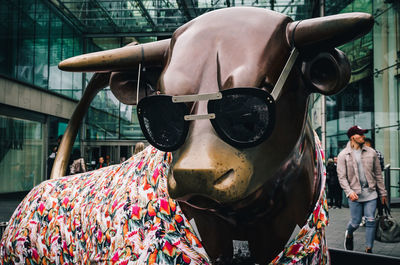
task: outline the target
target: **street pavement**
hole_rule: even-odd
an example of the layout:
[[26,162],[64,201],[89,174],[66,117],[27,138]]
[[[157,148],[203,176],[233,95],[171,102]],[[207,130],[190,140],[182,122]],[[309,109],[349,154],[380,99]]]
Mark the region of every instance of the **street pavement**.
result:
[[[348,223],[350,219],[350,212],[349,208],[342,207],[341,209],[337,208],[333,208],[329,209],[329,224],[326,230],[326,236],[328,247],[344,250],[344,234]],[[400,243],[383,243],[375,240],[373,249],[373,253],[376,254],[385,255],[389,256],[400,257]],[[354,251],[363,252],[365,251],[365,227],[359,227],[354,233]],[[400,224],[400,208],[391,208],[391,214]]]

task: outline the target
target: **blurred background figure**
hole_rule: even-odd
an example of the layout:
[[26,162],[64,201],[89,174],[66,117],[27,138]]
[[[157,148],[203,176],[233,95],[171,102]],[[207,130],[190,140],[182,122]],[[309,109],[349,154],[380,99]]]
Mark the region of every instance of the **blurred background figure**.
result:
[[104,158],[103,157],[99,157],[98,163],[96,167],[96,169],[103,168],[101,167],[106,167],[107,166],[105,162],[104,163]]
[[[376,153],[380,163],[381,171],[384,172],[384,155],[379,150],[375,149],[375,146],[373,140],[370,138],[365,138],[365,145],[374,149]],[[377,205],[378,215],[383,215],[383,206],[381,203],[381,198],[380,200],[381,195],[378,192]],[[365,224],[365,218],[363,217],[362,221],[360,225],[360,226],[364,226]]]
[[106,155],[105,160],[106,166],[109,166],[110,164],[110,156],[108,155]]
[[381,168],[381,171],[384,171],[384,155],[379,150],[375,149],[374,143],[372,139],[368,138],[365,138],[365,145],[374,149],[377,154],[380,164]]
[[70,166],[70,174],[77,174],[87,172],[86,167],[84,159],[81,155],[81,153],[79,149],[75,148],[73,151],[72,158],[73,161],[71,165]]
[[54,163],[58,148],[58,146],[54,146],[51,153],[48,158],[47,161],[47,165],[48,169],[47,174],[47,179],[50,179],[51,171]]
[[338,179],[337,170],[337,157],[333,157],[335,158],[329,158],[328,161],[327,168],[326,166],[327,176],[328,194],[329,204],[328,202],[329,207],[340,208],[341,208],[342,204],[342,190]]
[[137,142],[135,146],[134,155],[144,150],[144,143],[142,142]]

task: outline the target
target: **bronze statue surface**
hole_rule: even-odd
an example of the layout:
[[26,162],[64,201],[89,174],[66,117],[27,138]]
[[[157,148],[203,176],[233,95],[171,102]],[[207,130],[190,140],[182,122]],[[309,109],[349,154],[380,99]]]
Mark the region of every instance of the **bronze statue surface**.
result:
[[[213,260],[223,256],[228,262],[232,255],[232,240],[244,240],[249,242],[251,253],[259,264],[270,261],[283,247],[296,225],[303,225],[316,199],[319,182],[315,177],[315,145],[313,133],[308,121],[307,112],[309,94],[314,92],[329,95],[337,93],[345,87],[350,77],[350,67],[345,54],[334,48],[369,32],[373,24],[373,16],[363,13],[343,14],[300,21],[293,21],[287,16],[268,10],[253,8],[228,8],[207,13],[189,22],[176,30],[171,39],[75,57],[61,62],[59,66],[62,70],[77,71],[110,72],[136,81],[130,86],[126,85],[117,93],[122,100],[130,95],[130,102],[135,104],[137,75],[120,73],[126,71],[136,72],[139,65],[149,67],[164,66],[156,87],[159,93],[172,96],[207,94],[243,87],[257,88],[273,95],[275,107],[274,126],[269,136],[258,145],[247,148],[238,148],[221,139],[209,119],[198,119],[189,122],[187,136],[181,146],[173,152],[173,163],[168,179],[169,196],[178,200],[188,218],[195,218],[205,249]],[[298,56],[284,83],[281,91],[275,95],[272,91],[285,67],[291,53],[296,48]],[[208,100],[185,103],[191,114],[207,114]],[[120,79],[110,86],[116,91],[124,78]],[[73,118],[70,123],[77,123]]]

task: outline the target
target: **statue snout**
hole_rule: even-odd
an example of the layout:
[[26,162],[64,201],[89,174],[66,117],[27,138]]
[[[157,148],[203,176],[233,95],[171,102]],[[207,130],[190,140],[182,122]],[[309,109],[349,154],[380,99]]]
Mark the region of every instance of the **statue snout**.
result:
[[196,198],[201,197],[213,200],[218,203],[226,203],[235,201],[242,198],[247,191],[253,172],[253,167],[244,154],[219,139],[214,139],[211,142],[209,136],[208,139],[193,142],[179,152],[176,162],[173,164],[172,169],[168,178],[168,186],[170,196],[176,199],[186,201],[190,203]]

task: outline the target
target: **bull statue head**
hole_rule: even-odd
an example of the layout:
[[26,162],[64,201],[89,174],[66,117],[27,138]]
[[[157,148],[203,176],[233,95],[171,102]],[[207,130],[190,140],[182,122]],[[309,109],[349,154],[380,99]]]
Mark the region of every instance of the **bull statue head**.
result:
[[[96,72],[104,77],[96,87],[104,87],[104,78],[108,80],[115,95],[124,103],[136,104],[136,98],[144,98],[139,102],[138,110],[142,128],[149,142],[164,151],[173,151],[173,162],[168,178],[168,188],[170,196],[178,200],[186,216],[195,219],[204,246],[212,259],[232,257],[232,239],[249,241],[250,251],[258,263],[265,263],[275,256],[287,241],[296,225],[303,226],[319,194],[320,179],[315,178],[315,147],[314,136],[307,117],[308,97],[313,92],[329,95],[337,93],[345,87],[350,77],[350,66],[345,54],[334,48],[366,34],[374,24],[370,14],[360,13],[343,14],[300,21],[293,21],[285,15],[264,9],[243,7],[218,10],[207,13],[187,23],[176,30],[171,39],[73,57],[60,63],[58,68],[68,71]],[[139,64],[148,67],[162,67],[156,87],[158,95],[145,97],[145,88],[137,90],[138,73],[128,72],[137,69]]]

